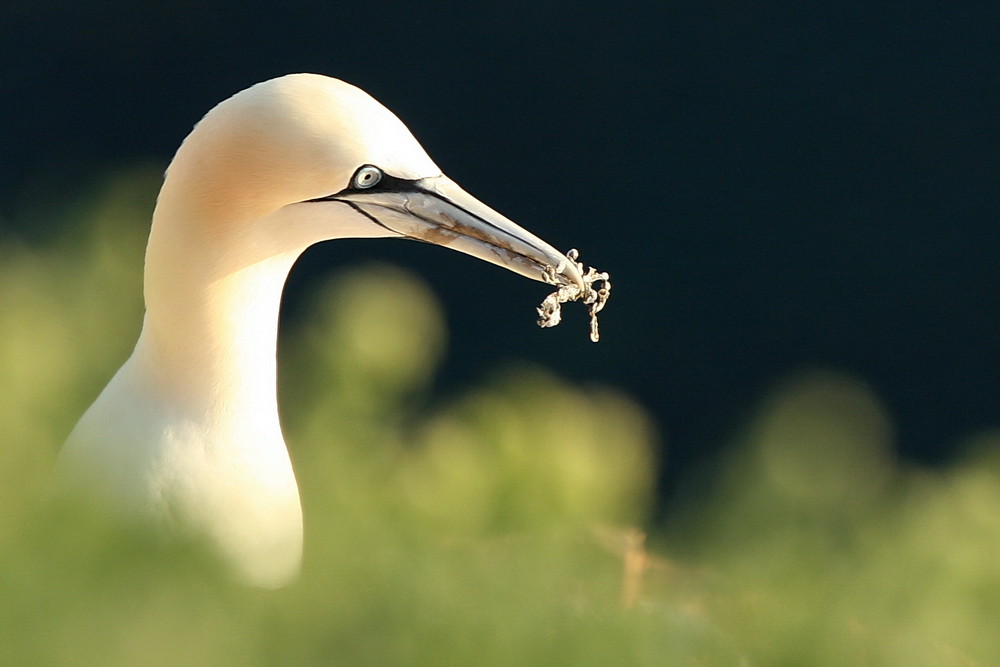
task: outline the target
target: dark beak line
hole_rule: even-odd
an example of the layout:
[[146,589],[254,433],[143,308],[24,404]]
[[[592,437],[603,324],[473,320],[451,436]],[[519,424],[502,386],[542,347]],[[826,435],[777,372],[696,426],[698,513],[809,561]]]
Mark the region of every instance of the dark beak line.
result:
[[355,211],[369,219],[373,223],[393,233],[403,237],[406,236],[389,227],[372,214],[365,210],[359,205],[353,201],[331,197],[327,197],[317,200],[309,200],[312,201],[333,201],[347,205]]
[[[516,237],[483,217],[465,208],[437,192],[420,185],[419,181],[400,179],[385,175],[379,186],[370,190],[360,190],[353,188],[348,188],[340,192],[308,201],[313,202],[333,201],[345,204],[377,225],[402,237],[412,238],[407,235],[391,228],[355,201],[345,197],[354,194],[373,194],[386,193],[417,194],[431,197],[459,211],[497,233],[498,238],[512,238],[516,241],[532,248],[542,256],[546,253],[529,240]],[[404,206],[405,212],[438,227],[440,222]],[[463,235],[480,241],[484,240],[457,230],[451,230]],[[514,251],[509,246],[505,250]],[[383,206],[381,203],[374,206]]]
[[[513,238],[514,240],[530,247],[541,255],[545,254],[544,250],[538,247],[529,240],[520,238],[515,236],[479,215],[463,207],[437,192],[421,187],[415,183],[410,192],[415,192],[432,197],[460,211],[471,218],[479,222],[485,227],[494,230],[501,237]],[[426,221],[435,224],[439,224],[415,212],[409,211],[416,214]],[[509,251],[513,248],[505,248]]]

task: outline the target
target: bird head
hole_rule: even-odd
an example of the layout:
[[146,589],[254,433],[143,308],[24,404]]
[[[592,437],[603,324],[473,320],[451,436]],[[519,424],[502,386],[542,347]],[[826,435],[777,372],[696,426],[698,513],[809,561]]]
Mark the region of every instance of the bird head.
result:
[[168,170],[154,220],[154,235],[159,219],[169,219],[171,225],[184,225],[188,245],[212,248],[218,241],[240,249],[241,262],[259,261],[275,254],[300,252],[320,240],[356,237],[398,237],[415,239],[455,249],[540,281],[556,267],[558,281],[582,286],[582,278],[575,264],[547,243],[466,193],[439,169],[401,121],[366,92],[337,79],[311,74],[294,74],[261,83],[240,92],[212,109],[185,140]]

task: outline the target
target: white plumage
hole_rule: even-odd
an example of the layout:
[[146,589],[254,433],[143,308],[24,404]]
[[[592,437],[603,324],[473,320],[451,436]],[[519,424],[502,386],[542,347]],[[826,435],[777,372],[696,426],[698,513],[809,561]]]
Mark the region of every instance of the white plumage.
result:
[[441,172],[405,127],[391,112],[361,90],[336,79],[298,73],[258,84],[215,106],[187,137],[169,166],[153,217],[144,272],[145,319],[135,350],[71,433],[57,465],[63,483],[104,497],[127,513],[173,524],[208,537],[246,582],[269,587],[284,585],[298,573],[302,549],[302,519],[297,486],[280,428],[277,405],[275,354],[280,296],[287,274],[301,251],[321,240],[354,237],[409,237],[457,249],[538,280],[559,265],[558,281],[583,286],[579,269],[555,249],[465,193]]

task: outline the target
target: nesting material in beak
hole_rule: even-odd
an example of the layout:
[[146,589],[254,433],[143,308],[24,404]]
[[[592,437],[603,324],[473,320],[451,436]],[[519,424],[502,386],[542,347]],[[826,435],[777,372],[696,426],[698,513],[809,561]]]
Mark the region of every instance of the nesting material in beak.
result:
[[[588,306],[591,320],[590,333],[591,340],[596,343],[600,339],[597,314],[603,309],[610,295],[611,285],[608,272],[598,272],[590,266],[585,273],[582,262],[576,262],[579,254],[575,248],[566,253],[567,260],[574,263],[583,280],[582,287],[574,283],[565,284],[556,277],[567,268],[561,263],[558,267],[549,267],[543,276],[546,283],[558,286],[557,290],[546,297],[537,309],[539,316],[538,325],[543,328],[557,326],[561,320],[561,304],[574,301],[581,301]],[[594,284],[602,284],[596,290]]]

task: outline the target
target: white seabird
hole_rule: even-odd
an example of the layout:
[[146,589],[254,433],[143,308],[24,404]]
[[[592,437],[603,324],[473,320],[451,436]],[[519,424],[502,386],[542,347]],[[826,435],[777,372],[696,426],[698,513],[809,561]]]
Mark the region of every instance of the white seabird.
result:
[[473,198],[442,173],[399,119],[365,92],[339,80],[312,74],[294,74],[257,84],[214,107],[185,139],[169,167],[154,211],[145,260],[143,327],[133,352],[73,430],[56,465],[62,481],[136,515],[177,524],[209,539],[245,582],[267,587],[284,586],[299,572],[302,550],[302,517],[297,486],[280,427],[276,394],[276,342],[280,297],[288,272],[304,249],[322,240],[356,237],[406,237],[453,248],[541,281],[558,266],[560,283],[584,287],[577,265],[548,244]]

